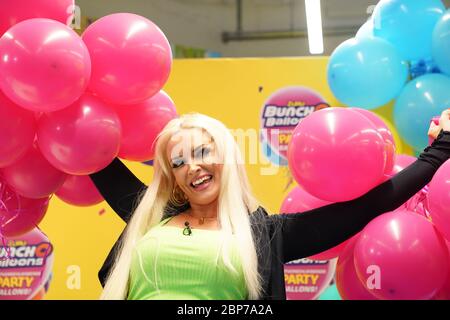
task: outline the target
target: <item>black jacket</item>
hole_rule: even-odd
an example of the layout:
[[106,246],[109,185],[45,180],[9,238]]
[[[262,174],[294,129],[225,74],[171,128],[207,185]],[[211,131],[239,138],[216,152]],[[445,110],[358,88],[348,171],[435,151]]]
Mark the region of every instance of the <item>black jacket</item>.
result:
[[[429,182],[437,170],[450,156],[450,132],[441,132],[430,148],[428,146],[415,162],[391,179],[381,184],[359,198],[345,202],[336,203],[303,213],[270,215],[261,207],[250,215],[251,225],[257,248],[258,262],[258,268],[262,277],[264,293],[261,299],[266,300],[274,300],[286,299],[284,276],[284,264],[290,261],[310,256],[327,250],[345,241],[363,229],[365,225],[378,215],[394,210],[403,204]],[[97,173],[91,175],[91,178],[112,209],[127,223],[139,199],[138,194],[146,188],[119,160],[115,159],[108,167]],[[110,252],[99,273],[100,282],[104,285],[122,234]],[[187,208],[167,208],[164,217],[183,211]]]

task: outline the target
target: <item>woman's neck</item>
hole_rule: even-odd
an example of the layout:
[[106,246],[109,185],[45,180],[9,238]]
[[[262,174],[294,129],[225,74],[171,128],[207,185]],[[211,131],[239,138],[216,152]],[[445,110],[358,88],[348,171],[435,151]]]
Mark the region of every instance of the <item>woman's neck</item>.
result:
[[189,215],[190,215],[196,218],[215,218],[217,217],[218,209],[218,202],[217,200],[212,203],[207,205],[200,205],[191,203],[190,208],[188,211]]

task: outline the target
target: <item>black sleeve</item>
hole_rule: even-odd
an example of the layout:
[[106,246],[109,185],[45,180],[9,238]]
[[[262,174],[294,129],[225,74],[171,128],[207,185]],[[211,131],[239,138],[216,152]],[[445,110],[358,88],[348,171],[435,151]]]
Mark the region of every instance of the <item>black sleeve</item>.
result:
[[137,204],[141,192],[145,190],[146,186],[117,158],[115,158],[112,163],[102,170],[89,176],[99,191],[110,206],[122,219],[124,222],[128,223]]
[[450,132],[441,131],[437,139],[421,153],[417,161],[412,164],[391,179],[381,184],[359,198],[345,202],[336,203],[302,213],[271,215],[274,223],[281,223],[284,262],[290,261],[310,256],[327,250],[343,242],[359,232],[373,219],[379,215],[394,210],[399,207],[429,183],[436,171],[450,156]]

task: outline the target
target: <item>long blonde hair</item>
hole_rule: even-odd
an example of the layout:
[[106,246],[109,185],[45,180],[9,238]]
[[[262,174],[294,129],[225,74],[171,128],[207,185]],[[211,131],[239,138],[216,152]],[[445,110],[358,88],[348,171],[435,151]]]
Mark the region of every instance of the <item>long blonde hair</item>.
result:
[[167,144],[173,135],[183,129],[199,128],[208,133],[216,145],[217,151],[223,158],[223,165],[218,203],[218,220],[225,238],[222,248],[222,261],[232,272],[236,272],[229,259],[229,250],[230,240],[233,234],[240,245],[238,249],[248,294],[248,299],[257,300],[262,293],[261,278],[258,272],[257,248],[252,233],[249,216],[259,206],[258,202],[252,194],[240,151],[230,131],[219,121],[205,115],[196,113],[184,115],[170,121],[159,135],[156,141],[153,180],[142,197],[128,225],[117,252],[114,263],[107,277],[101,299],[126,299],[129,287],[129,275],[133,249],[135,245],[150,229],[161,221],[164,210],[170,202],[172,191],[175,186],[175,179],[171,171],[171,166],[166,154]]

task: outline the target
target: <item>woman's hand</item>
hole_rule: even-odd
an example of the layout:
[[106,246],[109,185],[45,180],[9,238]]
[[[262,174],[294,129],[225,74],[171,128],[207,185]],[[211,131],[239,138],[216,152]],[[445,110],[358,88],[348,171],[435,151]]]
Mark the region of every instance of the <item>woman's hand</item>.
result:
[[450,133],[450,109],[446,109],[448,110],[443,111],[440,118],[439,119],[439,125],[436,125],[433,121],[431,124],[428,132],[428,136],[433,139],[436,139],[442,129],[445,131],[449,131]]
[[441,116],[439,122],[440,125],[444,131],[450,131],[450,108],[446,110],[441,114]]

